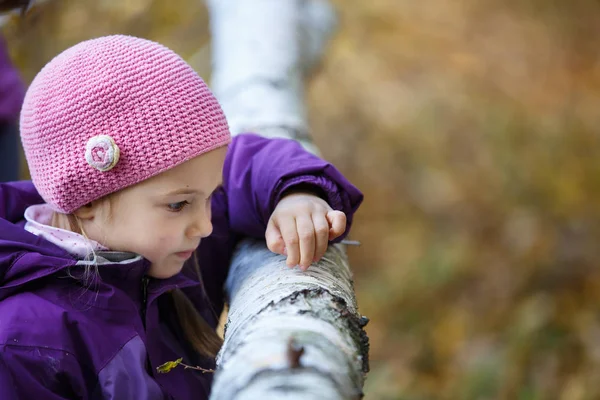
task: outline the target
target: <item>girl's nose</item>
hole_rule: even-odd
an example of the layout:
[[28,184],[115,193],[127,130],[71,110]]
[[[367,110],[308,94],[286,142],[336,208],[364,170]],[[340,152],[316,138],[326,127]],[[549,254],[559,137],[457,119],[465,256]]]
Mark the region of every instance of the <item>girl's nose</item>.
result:
[[187,235],[190,237],[197,237],[204,238],[208,236],[212,233],[213,228],[210,215],[207,215],[203,213],[203,215],[196,218],[194,222],[188,227]]

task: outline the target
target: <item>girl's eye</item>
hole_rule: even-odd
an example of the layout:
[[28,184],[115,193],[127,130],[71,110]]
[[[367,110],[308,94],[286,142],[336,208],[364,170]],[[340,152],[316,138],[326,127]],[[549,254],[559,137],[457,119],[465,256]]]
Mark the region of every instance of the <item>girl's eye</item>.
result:
[[190,204],[188,201],[181,201],[183,202],[171,203],[167,205],[169,211],[174,212],[178,212],[182,210],[183,210],[184,207]]

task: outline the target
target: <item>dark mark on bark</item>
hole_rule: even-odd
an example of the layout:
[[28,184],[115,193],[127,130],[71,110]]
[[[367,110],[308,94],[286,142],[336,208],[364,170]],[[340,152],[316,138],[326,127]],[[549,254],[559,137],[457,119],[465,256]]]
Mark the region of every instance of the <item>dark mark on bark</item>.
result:
[[[339,311],[341,317],[346,320],[349,332],[359,347],[362,364],[362,372],[366,374],[370,371],[369,360],[369,352],[370,346],[368,336],[364,329],[370,320],[365,316],[359,316],[353,313],[348,309],[346,301],[342,298],[334,295],[322,288],[314,288],[312,289],[303,289],[291,295],[287,298],[290,303],[295,303],[301,295],[305,298],[314,298],[321,297],[326,293],[329,295]],[[298,314],[312,314],[313,312],[309,310],[300,310]],[[316,318],[321,318],[321,316],[315,314]]]
[[289,364],[292,369],[301,367],[300,361],[303,354],[305,350],[303,346],[297,343],[294,338],[290,338],[288,345],[287,356]]

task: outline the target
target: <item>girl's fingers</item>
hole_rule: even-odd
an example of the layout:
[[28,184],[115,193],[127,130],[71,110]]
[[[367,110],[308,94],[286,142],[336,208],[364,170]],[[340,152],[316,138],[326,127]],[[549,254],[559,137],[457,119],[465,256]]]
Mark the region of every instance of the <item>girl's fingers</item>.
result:
[[267,246],[269,250],[275,253],[284,255],[285,251],[285,244],[281,234],[274,220],[275,219],[270,219],[265,233],[265,237]]
[[296,225],[299,241],[300,257],[299,264],[303,270],[306,270],[312,263],[315,256],[315,235],[314,224],[309,214],[296,218]]
[[331,211],[327,213],[327,219],[329,223],[330,227],[329,232],[329,240],[332,240],[338,237],[344,233],[346,229],[346,216],[343,212],[339,211]]
[[293,267],[299,264],[300,260],[300,253],[298,232],[296,226],[296,220],[292,217],[282,219],[279,223],[279,230],[285,244],[285,249],[287,253],[287,258],[286,263],[289,267]]
[[315,252],[313,261],[318,261],[325,253],[327,249],[329,238],[329,224],[324,214],[318,213],[317,214],[313,214],[312,219],[314,227],[315,235]]

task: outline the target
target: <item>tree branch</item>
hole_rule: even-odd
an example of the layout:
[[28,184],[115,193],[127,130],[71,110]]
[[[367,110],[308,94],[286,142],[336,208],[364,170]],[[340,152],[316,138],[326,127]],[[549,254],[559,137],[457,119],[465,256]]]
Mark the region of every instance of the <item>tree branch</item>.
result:
[[[285,258],[270,252],[262,241],[247,239],[239,245],[233,260],[226,285],[230,305],[224,345],[217,358],[217,369],[210,399],[355,399],[361,397],[365,374],[368,370],[368,339],[363,329],[368,320],[358,314],[345,247],[341,244],[331,246],[324,257],[305,272],[289,269],[285,264]],[[317,152],[309,137],[304,100],[304,81],[318,64],[324,46],[334,29],[336,15],[326,0],[208,0],[212,29],[213,71],[212,86],[225,111],[233,134],[251,131],[270,137],[285,137],[298,140],[310,151]]]

